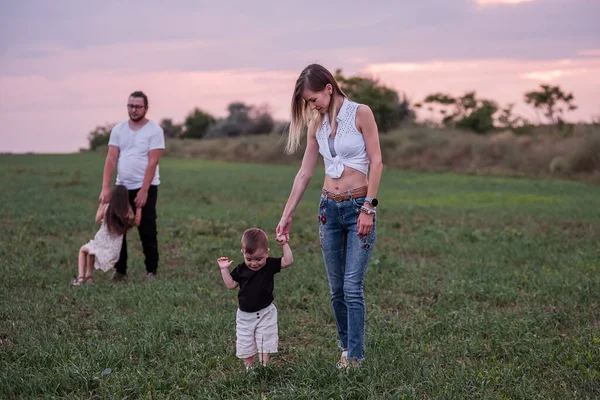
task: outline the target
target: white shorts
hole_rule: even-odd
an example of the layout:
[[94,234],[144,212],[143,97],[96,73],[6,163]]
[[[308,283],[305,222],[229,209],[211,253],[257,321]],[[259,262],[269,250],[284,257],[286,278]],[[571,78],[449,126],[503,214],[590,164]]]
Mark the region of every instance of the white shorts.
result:
[[239,358],[247,358],[253,356],[257,353],[276,353],[278,349],[278,339],[277,310],[274,304],[272,304],[257,312],[247,312],[241,311],[238,307],[236,318],[236,356]]

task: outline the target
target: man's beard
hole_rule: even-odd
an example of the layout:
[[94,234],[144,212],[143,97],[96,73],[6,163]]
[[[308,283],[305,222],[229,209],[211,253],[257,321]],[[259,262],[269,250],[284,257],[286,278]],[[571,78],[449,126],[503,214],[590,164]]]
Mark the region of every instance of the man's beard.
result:
[[140,116],[135,118],[131,116],[130,115],[130,119],[134,122],[138,122],[144,119],[146,114],[144,112],[144,114]]

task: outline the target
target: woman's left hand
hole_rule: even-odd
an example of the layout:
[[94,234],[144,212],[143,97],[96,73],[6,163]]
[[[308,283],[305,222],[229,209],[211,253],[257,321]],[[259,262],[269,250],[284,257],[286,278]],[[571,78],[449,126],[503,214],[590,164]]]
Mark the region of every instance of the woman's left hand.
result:
[[290,233],[292,222],[292,218],[291,216],[287,218],[286,218],[282,216],[281,220],[276,228],[276,236],[279,237],[281,236],[285,238],[286,242],[290,240]]
[[368,214],[361,211],[358,217],[357,221],[358,235],[361,236],[365,236],[371,233],[373,228],[374,220],[374,214]]

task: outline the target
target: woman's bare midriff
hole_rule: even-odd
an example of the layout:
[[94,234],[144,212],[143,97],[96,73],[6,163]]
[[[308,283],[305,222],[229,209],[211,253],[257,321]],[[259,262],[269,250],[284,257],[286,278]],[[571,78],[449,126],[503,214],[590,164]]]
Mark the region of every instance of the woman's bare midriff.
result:
[[361,172],[357,170],[347,166],[345,166],[342,175],[338,178],[332,178],[326,174],[323,187],[330,192],[337,193],[351,190],[359,187],[366,186],[368,182],[367,176]]

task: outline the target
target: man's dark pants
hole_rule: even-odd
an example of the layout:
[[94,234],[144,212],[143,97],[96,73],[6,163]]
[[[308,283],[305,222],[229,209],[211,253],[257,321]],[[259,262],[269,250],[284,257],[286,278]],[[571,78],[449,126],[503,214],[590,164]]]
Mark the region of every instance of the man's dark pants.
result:
[[[156,274],[157,271],[159,258],[157,240],[156,207],[158,186],[152,184],[148,190],[147,200],[142,209],[141,221],[139,226],[138,231],[142,244],[143,251],[145,258],[146,272]],[[123,235],[123,241],[119,259],[115,265],[116,271],[121,274],[126,275],[127,263],[127,241],[126,235]],[[133,210],[136,209],[134,201],[139,189],[129,190],[129,200]]]

